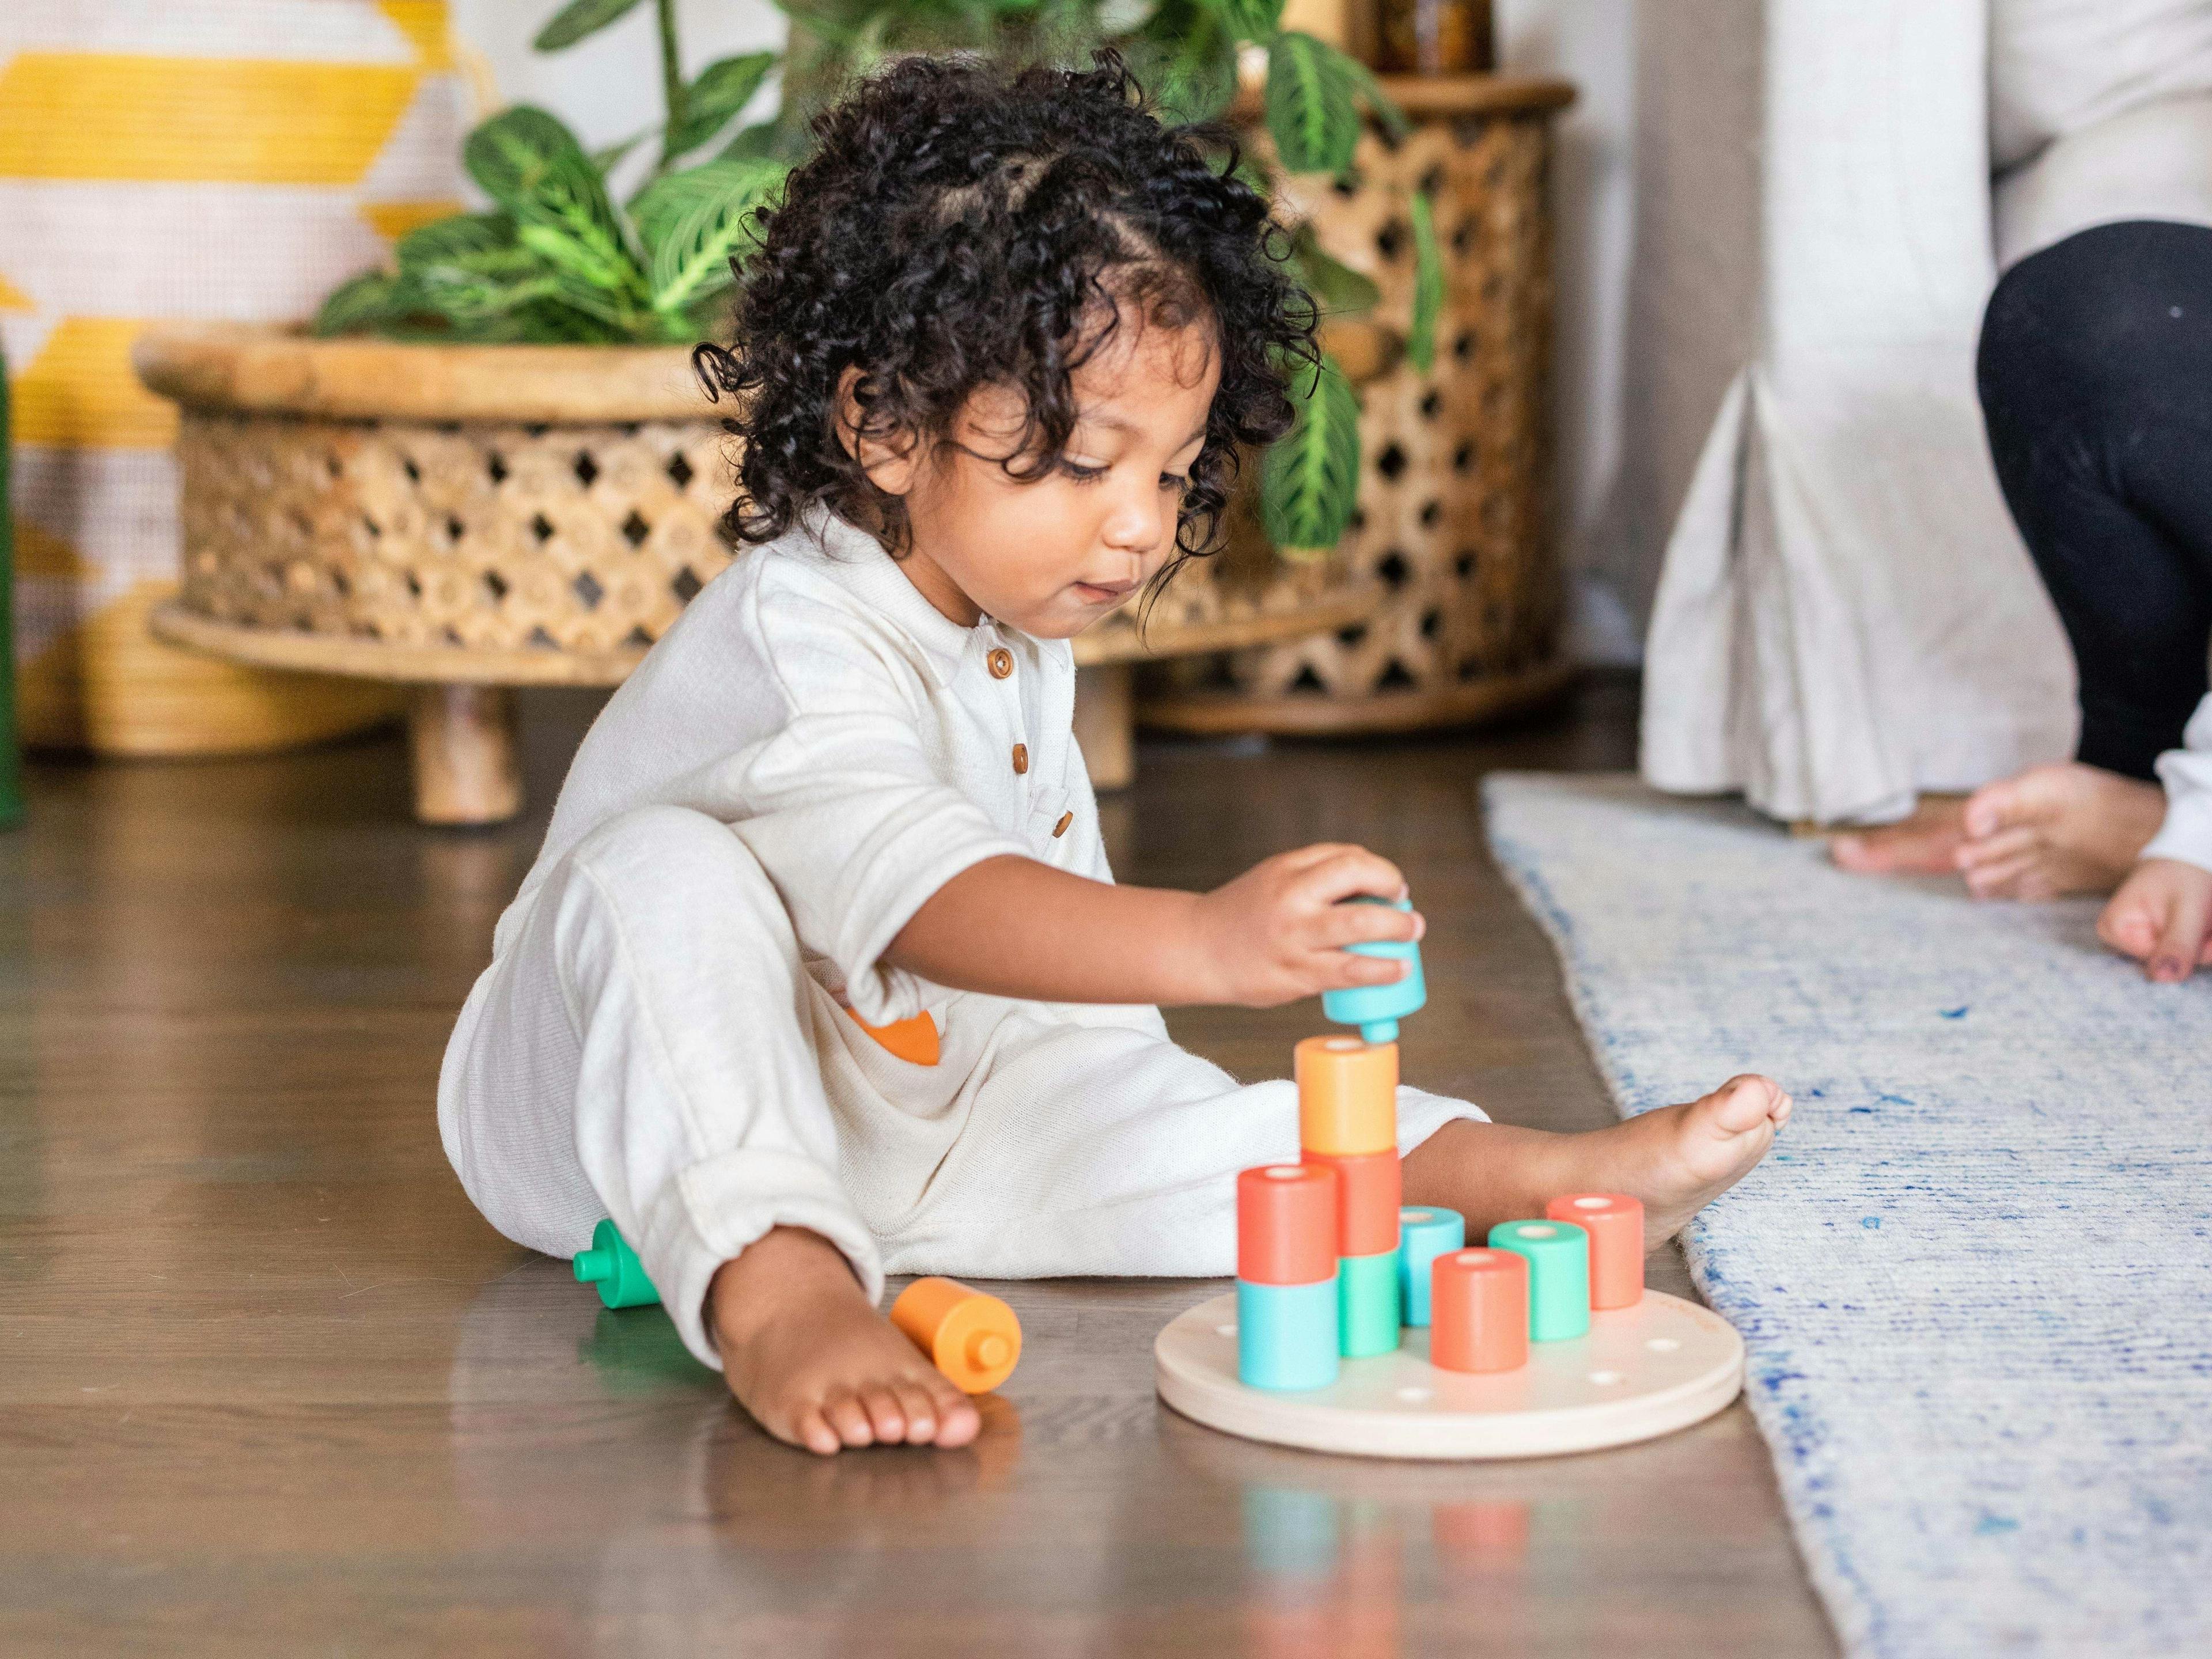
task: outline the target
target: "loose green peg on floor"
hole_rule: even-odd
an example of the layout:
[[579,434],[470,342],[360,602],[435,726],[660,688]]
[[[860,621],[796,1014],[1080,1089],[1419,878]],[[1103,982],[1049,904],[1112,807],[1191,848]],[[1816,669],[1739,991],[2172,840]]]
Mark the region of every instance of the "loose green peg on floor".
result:
[[[1324,1017],[1338,1024],[1358,1026],[1363,1040],[1371,1044],[1397,1041],[1400,1019],[1421,1009],[1425,1004],[1425,983],[1417,941],[1361,942],[1343,947],[1354,954],[1401,960],[1408,964],[1405,976],[1395,983],[1348,988],[1324,992],[1322,1000]],[[1393,902],[1370,896],[1360,896],[1345,902],[1382,904]],[[1392,907],[1405,912],[1413,909],[1410,898],[1395,901]]]
[[647,1275],[639,1259],[610,1219],[602,1219],[595,1228],[592,1247],[573,1257],[574,1278],[580,1282],[595,1285],[603,1304],[610,1309],[657,1305],[660,1296]]

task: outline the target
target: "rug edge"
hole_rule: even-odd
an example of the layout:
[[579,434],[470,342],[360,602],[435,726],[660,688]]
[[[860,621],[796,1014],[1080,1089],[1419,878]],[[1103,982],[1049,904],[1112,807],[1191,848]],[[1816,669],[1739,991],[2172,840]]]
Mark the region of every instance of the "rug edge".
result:
[[[1500,826],[1500,814],[1512,811],[1516,795],[1543,796],[1576,781],[1641,782],[1633,773],[1575,774],[1499,771],[1484,776],[1478,793],[1484,841],[1508,886],[1550,942],[1565,992],[1593,1064],[1605,1084],[1616,1114],[1624,1120],[1637,1114],[1626,1109],[1634,1081],[1599,1036],[1598,1017],[1578,970],[1571,927],[1524,844],[1513,842]],[[1849,1557],[1830,1525],[1812,1512],[1816,1506],[1809,1492],[1801,1491],[1778,1452],[1778,1437],[1786,1437],[1778,1402],[1768,1401],[1752,1386],[1756,1371],[1747,1370],[1744,1397],[1769,1455],[1798,1555],[1842,1648],[1848,1654],[1886,1655],[1892,1650],[1886,1638],[1887,1618],[1865,1586],[1841,1565]],[[1682,1243],[1693,1281],[1707,1304],[1726,1317],[1725,1297],[1717,1300],[1709,1280],[1700,1217]],[[1814,1452],[1828,1443],[1831,1433],[1823,1419],[1809,1439]],[[1808,1546],[1816,1540],[1831,1547],[1817,1553]]]

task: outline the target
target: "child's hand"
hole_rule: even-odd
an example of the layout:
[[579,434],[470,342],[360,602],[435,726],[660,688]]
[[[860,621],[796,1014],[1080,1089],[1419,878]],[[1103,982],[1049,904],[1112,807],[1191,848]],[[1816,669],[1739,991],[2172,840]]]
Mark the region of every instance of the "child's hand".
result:
[[1196,923],[1212,984],[1205,1001],[1266,1007],[1337,988],[1395,982],[1406,973],[1403,962],[1348,953],[1341,947],[1352,943],[1419,939],[1425,926],[1419,915],[1382,905],[1339,903],[1352,896],[1369,895],[1395,901],[1407,895],[1403,876],[1392,863],[1355,845],[1321,844],[1277,855],[1196,901]]
[[2145,975],[2154,981],[2176,982],[2187,979],[2199,964],[2212,963],[2212,872],[2179,860],[2154,858],[2140,862],[2104,909],[2097,927],[2100,936],[2111,948],[2146,963]]

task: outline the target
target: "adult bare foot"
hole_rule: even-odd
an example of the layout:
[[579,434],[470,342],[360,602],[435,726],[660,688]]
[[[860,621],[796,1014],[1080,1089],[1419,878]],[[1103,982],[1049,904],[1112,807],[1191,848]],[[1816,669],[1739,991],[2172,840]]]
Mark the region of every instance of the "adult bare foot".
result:
[[1968,798],[1962,817],[1966,837],[1957,854],[1957,866],[1977,897],[2046,900],[2073,893],[2110,893],[2124,878],[2162,823],[2166,803],[2159,786],[2078,763],[2040,766],[1984,787]]
[[951,1448],[969,1444],[981,1430],[976,1407],[871,1307],[842,1255],[816,1233],[777,1227],[717,1270],[708,1291],[708,1326],[734,1396],[769,1435],[824,1455],[848,1447],[902,1443]]
[[1403,1172],[1406,1201],[1456,1208],[1467,1219],[1470,1239],[1480,1239],[1497,1222],[1538,1216],[1552,1197],[1578,1192],[1616,1192],[1636,1197],[1644,1205],[1647,1248],[1654,1248],[1678,1231],[1700,1208],[1757,1165],[1790,1115],[1793,1103],[1777,1084],[1761,1076],[1739,1076],[1697,1102],[1654,1110],[1614,1126],[1585,1133],[1559,1134],[1498,1123],[1462,1121],[1446,1125],[1406,1157]]
[[1923,794],[1912,815],[1896,823],[1834,834],[1828,838],[1829,854],[1838,867],[1861,873],[1954,874],[1958,869],[1957,855],[1966,837],[1964,822],[1966,797],[1954,795]]

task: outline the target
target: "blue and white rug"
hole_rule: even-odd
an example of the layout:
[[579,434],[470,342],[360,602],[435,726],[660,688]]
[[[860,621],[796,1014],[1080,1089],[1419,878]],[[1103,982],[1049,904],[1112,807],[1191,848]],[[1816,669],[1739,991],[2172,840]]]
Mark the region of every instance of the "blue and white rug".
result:
[[1578,1012],[1624,1113],[1694,1097],[1736,1071],[1767,1072],[1794,1093],[1797,1110],[1769,1161],[1704,1214],[1686,1241],[1698,1285],[1750,1344],[1749,1394],[1814,1581],[1852,1655],[2212,1655],[2212,973],[2179,987],[2154,987],[2094,939],[2095,904],[1975,904],[1955,882],[1867,879],[1833,870],[1817,842],[1795,840],[1735,805],[1666,799],[1627,779],[1505,775],[1487,783],[1490,836],[1499,860],[1559,947]]

